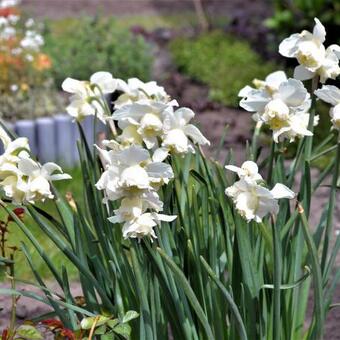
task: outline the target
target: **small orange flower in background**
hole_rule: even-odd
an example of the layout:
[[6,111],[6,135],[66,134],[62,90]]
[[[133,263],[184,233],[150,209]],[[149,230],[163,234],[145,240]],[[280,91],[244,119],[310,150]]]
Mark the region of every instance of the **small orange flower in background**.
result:
[[51,68],[52,64],[51,60],[49,56],[43,53],[39,53],[36,58],[35,63],[34,61],[34,66],[36,70],[41,71],[46,70]]
[[14,7],[7,7],[5,8],[0,8],[0,17],[7,17],[11,15],[19,15],[20,13],[18,9]]

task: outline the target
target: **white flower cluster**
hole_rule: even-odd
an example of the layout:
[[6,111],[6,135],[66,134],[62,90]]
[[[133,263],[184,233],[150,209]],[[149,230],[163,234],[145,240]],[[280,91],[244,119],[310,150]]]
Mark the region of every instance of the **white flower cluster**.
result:
[[104,95],[114,92],[117,87],[117,80],[113,78],[109,72],[96,72],[91,76],[90,81],[81,81],[71,78],[66,78],[62,84],[62,89],[66,92],[71,93],[70,102],[66,109],[69,115],[80,122],[84,117],[94,115],[104,123],[110,117],[106,109],[106,103]]
[[315,25],[312,33],[305,30],[300,33],[296,33],[285,39],[281,43],[279,47],[279,53],[285,57],[296,58],[300,65],[295,68],[294,75],[296,79],[304,80],[311,79],[316,75],[320,76],[320,80],[323,84],[328,78],[335,79],[340,73],[339,61],[340,55],[340,46],[335,44],[330,45],[329,47],[325,48],[324,43],[326,35],[325,28],[317,18],[315,18]]
[[156,161],[163,161],[169,153],[180,154],[185,154],[189,152],[194,152],[193,143],[201,145],[210,145],[209,141],[203,136],[199,129],[190,123],[191,119],[195,116],[194,112],[188,108],[176,108],[178,105],[177,101],[171,99],[169,95],[165,92],[163,87],[158,86],[155,82],[144,83],[134,77],[126,82],[118,80],[118,89],[123,92],[114,103],[116,109],[112,116],[114,120],[118,121],[118,125],[122,132],[118,139],[123,144],[144,144],[146,148],[153,151],[153,159]]
[[[291,142],[300,137],[313,135],[308,129],[310,113],[308,112],[311,106],[311,100],[309,94],[300,80],[292,79],[287,79],[286,74],[282,71],[278,71],[268,75],[264,81],[254,80],[255,88],[248,86],[244,87],[238,94],[243,99],[239,102],[241,107],[250,112],[254,112],[253,118],[255,121],[262,122],[268,126],[273,131],[273,140],[277,143],[286,139]],[[314,125],[318,124],[318,116],[315,117]]]
[[272,190],[266,188],[262,177],[258,172],[257,164],[251,161],[247,161],[242,164],[241,168],[232,165],[226,166],[226,169],[237,173],[239,180],[225,190],[226,195],[231,198],[239,214],[248,221],[254,220],[256,222],[260,223],[265,216],[269,214],[276,215],[279,210],[278,199],[285,198],[291,199],[295,197],[295,194],[283,184],[277,183]]
[[[210,143],[195,126],[189,123],[194,116],[194,112],[187,108],[174,108],[179,105],[176,100],[171,100],[170,96],[165,92],[164,88],[159,86],[154,82],[143,83],[138,78],[132,78],[125,82],[119,79],[117,89],[121,93],[114,103],[115,110],[111,118],[117,121],[121,132],[117,139],[122,147],[126,149],[121,152],[123,155],[128,154],[129,163],[120,162],[123,166],[123,172],[128,174],[127,180],[122,176],[119,183],[126,186],[120,208],[115,211],[116,216],[111,218],[111,222],[124,222],[123,233],[125,237],[140,237],[147,236],[156,237],[153,228],[162,221],[171,221],[177,217],[159,214],[163,207],[163,203],[159,199],[157,191],[160,186],[167,183],[173,176],[173,172],[169,164],[163,163],[169,153],[183,155],[189,152],[194,152],[193,142],[202,145]],[[101,188],[108,187],[105,183]],[[106,196],[111,197],[108,191]],[[132,198],[130,186],[132,189]]]
[[163,184],[167,184],[174,175],[171,166],[165,163],[152,161],[148,150],[139,145],[132,145],[125,148],[115,141],[107,141],[103,143],[110,149],[108,151],[98,147],[105,169],[96,185],[97,189],[105,191],[105,201],[109,200],[112,201],[121,200],[119,209],[114,211],[115,215],[108,219],[113,223],[123,223],[123,234],[124,238],[141,238],[146,236],[156,238],[153,228],[162,221],[172,221],[177,217],[164,215],[159,213],[163,208],[163,203],[160,199],[157,191]]
[[[68,179],[72,178],[67,174],[63,174],[61,169],[57,164],[49,162],[42,166],[30,157],[30,151],[27,138],[23,137],[18,138],[12,141],[4,129],[0,127],[0,138],[4,146],[5,151],[0,157],[0,186],[3,190],[7,198],[11,199],[15,203],[20,204],[29,202],[34,203],[39,201],[43,201],[47,198],[52,199],[53,197],[49,181]],[[52,174],[57,171],[61,173],[57,174]]]
[[332,128],[337,130],[340,131],[340,89],[335,86],[331,85],[323,85],[322,88],[315,91],[316,96],[320,98],[322,100],[332,105],[332,109],[331,107],[330,112],[331,121],[333,125]]
[[[114,216],[109,219],[112,223],[123,223],[123,237],[128,238],[140,238],[145,237],[156,238],[154,227],[162,221],[172,221],[177,217],[160,214],[163,209],[163,204],[157,192],[162,185],[167,184],[174,175],[171,166],[163,162],[169,154],[178,154],[183,155],[189,152],[194,152],[193,142],[201,145],[210,143],[195,126],[189,123],[194,116],[194,112],[187,108],[175,108],[179,104],[171,99],[164,89],[152,81],[145,83],[136,78],[131,78],[126,82],[120,79],[114,79],[109,72],[97,72],[91,76],[90,81],[83,81],[67,78],[62,85],[63,90],[72,94],[67,112],[78,121],[87,116],[97,116],[103,123],[116,121],[121,133],[114,140],[102,142],[105,148],[98,148],[101,159],[105,169],[96,186],[99,190],[104,190],[106,202],[120,200],[120,208],[114,211]],[[111,115],[105,96],[116,91],[119,97],[113,102],[115,111]]]

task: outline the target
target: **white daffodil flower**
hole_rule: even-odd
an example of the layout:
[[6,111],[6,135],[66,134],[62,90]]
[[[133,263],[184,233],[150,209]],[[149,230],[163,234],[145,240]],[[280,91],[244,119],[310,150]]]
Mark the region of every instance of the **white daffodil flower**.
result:
[[[281,82],[275,91],[270,93],[263,88],[240,92],[243,95],[249,95],[241,100],[240,105],[248,111],[253,112],[253,120],[265,123],[273,132],[273,139],[276,143],[286,138],[292,142],[299,137],[313,135],[307,128],[308,127],[309,115],[308,111],[311,105],[311,100],[309,94],[301,81],[294,79],[289,79]],[[318,117],[315,117],[315,126],[318,122]]]
[[285,198],[293,199],[296,195],[287,187],[280,183],[276,184],[272,190],[270,190],[256,183],[256,181],[248,181],[242,178],[239,181],[235,182],[233,186],[229,187],[225,190],[226,195],[231,198],[239,214],[248,221],[254,220],[256,222],[260,223],[265,216],[269,214],[277,214],[279,210],[278,199]]
[[23,179],[23,175],[16,165],[12,163],[5,163],[0,166],[0,178],[1,180],[0,185],[3,189],[6,197],[12,199],[14,203],[20,204],[25,200],[25,196],[27,189],[27,182]]
[[320,76],[320,80],[323,84],[328,78],[335,79],[340,74],[339,61],[339,55],[340,47],[337,45],[332,45],[325,49],[324,43],[326,35],[325,28],[317,18],[314,18],[315,25],[312,33],[305,30],[300,33],[293,34],[289,37],[283,40],[279,46],[279,53],[285,57],[296,58],[300,65],[295,68],[294,77],[300,80],[305,80],[313,78],[316,74]]
[[167,111],[163,123],[164,132],[162,138],[162,147],[155,151],[153,158],[156,161],[162,161],[167,157],[168,153],[185,154],[189,152],[194,153],[195,150],[192,144],[193,143],[201,145],[210,145],[210,143],[203,135],[197,127],[189,123],[195,115],[193,111],[187,108],[180,108],[175,111],[171,110]]
[[[62,170],[57,164],[50,162],[43,165],[42,166],[38,163],[29,158],[21,159],[18,163],[18,168],[22,175],[27,177],[27,186],[25,196],[25,200],[28,202],[33,203],[36,201],[43,201],[47,198],[52,199],[54,197],[51,191],[50,183],[48,182],[58,180],[71,179],[70,175],[62,173]],[[57,171],[61,173],[57,174],[52,174]]]
[[144,142],[143,141],[142,137],[138,132],[138,126],[136,125],[127,125],[127,126],[123,128],[121,133],[117,138],[122,144],[123,145],[128,146],[133,144],[140,145]]
[[240,166],[242,167],[238,167],[233,165],[229,165],[225,166],[226,169],[237,173],[237,174],[240,179],[244,179],[254,181],[258,181],[262,180],[262,176],[258,173],[258,167],[256,163],[252,161],[246,161]]
[[110,223],[119,223],[123,222],[130,221],[137,218],[144,213],[149,209],[155,210],[157,213],[163,209],[163,202],[159,198],[158,194],[155,192],[148,192],[139,196],[127,197],[122,199],[119,209],[114,210],[115,215],[109,218]]
[[[145,100],[135,103],[126,105],[115,111],[112,116],[112,119],[117,120],[119,128],[125,131],[128,127],[133,126],[135,127],[135,131],[140,137],[148,149],[151,149],[158,146],[158,139],[163,133],[163,117],[169,108],[168,105],[158,102]],[[133,140],[138,141],[138,138],[134,137]]]
[[277,92],[281,83],[286,82],[287,78],[285,72],[281,71],[277,71],[270,74],[266,77],[264,81],[255,79],[253,81],[255,88],[248,85],[243,88],[239,91],[238,96],[242,98],[240,102],[240,106],[246,110],[252,112],[258,112],[262,111],[264,107],[273,96],[273,94]]
[[333,106],[330,110],[330,114],[332,125],[333,123],[333,128],[339,130],[340,132],[340,89],[335,86],[331,85],[323,85],[321,89],[319,89],[314,92],[317,97]]
[[1,138],[3,142],[5,147],[5,151],[4,152],[0,157],[0,166],[4,164],[9,162],[11,163],[15,163],[19,161],[19,159],[24,158],[28,158],[30,149],[29,147],[28,140],[26,137],[20,137],[12,141],[7,134],[6,134],[9,139],[9,141],[4,134]]
[[151,99],[159,102],[166,103],[170,102],[170,96],[165,92],[164,88],[160,86],[154,81],[149,82],[145,83],[137,78],[131,78],[126,82],[120,79],[117,80],[117,90],[123,92],[114,103],[116,109],[120,108],[127,105],[132,104],[141,100],[146,100]]
[[152,239],[157,237],[153,229],[156,225],[160,225],[161,221],[170,222],[174,220],[178,216],[170,216],[161,214],[153,213],[145,213],[134,219],[126,222],[123,226],[123,238],[136,238],[140,239],[144,237],[150,237],[151,241]]
[[[291,111],[289,107],[280,99],[274,99],[266,105],[264,114],[261,116],[261,120],[267,124],[273,132],[273,140],[277,143],[287,138],[292,143],[296,138],[300,138],[304,136],[312,136],[313,134],[308,128],[309,119],[310,115],[302,111]],[[314,125],[318,125],[318,116],[315,117]]]
[[282,81],[275,91],[269,92],[263,88],[259,89],[250,88],[251,90],[248,91],[244,89],[240,91],[239,96],[243,96],[240,102],[241,107],[250,112],[255,112],[256,114],[252,117],[257,121],[261,120],[261,116],[264,112],[267,104],[274,99],[280,99],[286,106],[295,111],[308,111],[311,105],[310,95],[301,81],[291,78]]
[[106,161],[106,169],[99,180],[96,184],[97,189],[101,190],[105,190],[108,199],[113,201],[123,197],[130,197],[143,194],[148,191],[152,191],[154,185],[158,185],[161,183],[166,183],[174,176],[171,168],[169,165],[152,162],[148,150],[144,149],[141,146],[133,145],[123,150],[119,151],[113,150],[106,152],[104,157]]
[[62,84],[62,89],[66,92],[73,94],[70,98],[70,103],[66,109],[69,114],[76,119],[79,120],[83,119],[85,116],[96,115],[101,121],[105,123],[106,119],[104,107],[105,105],[105,99],[103,95],[114,92],[117,87],[117,80],[113,78],[109,72],[96,72],[91,76],[90,81],[81,81],[71,78],[66,78]]

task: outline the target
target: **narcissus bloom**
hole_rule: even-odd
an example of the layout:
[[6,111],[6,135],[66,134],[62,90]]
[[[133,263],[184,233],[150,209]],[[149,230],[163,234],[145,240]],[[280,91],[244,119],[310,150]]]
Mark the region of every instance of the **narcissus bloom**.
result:
[[133,145],[123,150],[119,151],[110,150],[112,151],[101,151],[107,161],[106,168],[96,185],[99,190],[105,190],[108,200],[116,200],[125,197],[132,197],[153,190],[154,186],[160,182],[167,183],[171,177],[173,179],[173,172],[170,165],[164,163],[152,162],[148,150],[144,149],[141,146]]
[[70,98],[70,103],[66,109],[69,114],[77,120],[82,120],[85,116],[96,115],[102,122],[106,123],[105,108],[105,99],[103,95],[114,92],[117,87],[117,80],[113,78],[109,72],[96,72],[91,76],[90,81],[81,81],[71,78],[66,78],[62,84],[62,89],[66,92],[73,94]]
[[[112,119],[117,120],[119,128],[124,132],[128,128],[132,126],[135,132],[144,143],[147,148],[151,149],[158,146],[158,140],[163,133],[163,118],[168,107],[168,105],[160,102],[145,100],[134,103],[125,105],[113,113]],[[139,137],[136,137],[132,140],[137,141]],[[125,137],[117,137],[122,139]]]
[[153,229],[156,225],[160,225],[161,221],[170,222],[176,219],[176,216],[172,216],[154,213],[144,213],[136,218],[128,221],[123,225],[123,238],[139,238],[148,237],[153,238],[157,238],[157,237]]
[[[25,201],[32,203],[36,201],[43,201],[47,198],[52,199],[54,196],[51,191],[51,187],[49,182],[58,180],[71,179],[70,175],[62,173],[61,167],[54,163],[49,162],[41,166],[41,165],[34,161],[30,158],[24,158],[18,161],[18,168],[21,172],[25,179],[27,178],[25,194]],[[58,174],[54,174],[55,172],[59,172]]]
[[210,143],[203,135],[197,127],[189,123],[195,115],[191,109],[185,108],[180,108],[175,111],[169,109],[165,114],[163,125],[163,131],[161,148],[155,151],[153,158],[154,160],[161,161],[167,157],[168,153],[179,154],[194,153],[195,151],[193,143],[200,145],[210,145]]
[[236,182],[225,190],[226,195],[231,198],[239,214],[248,221],[254,220],[256,222],[261,222],[264,217],[269,214],[277,215],[279,208],[278,199],[285,198],[294,198],[295,194],[288,188],[284,185],[279,183],[275,185],[273,189],[270,190],[263,186],[263,182],[262,178],[258,173],[257,165],[253,162],[247,161],[239,168],[232,166],[226,166],[227,169],[238,173],[240,180]]
[[170,96],[165,92],[164,87],[157,85],[156,81],[152,81],[145,83],[137,78],[130,78],[126,83],[124,80],[118,79],[117,90],[123,92],[114,103],[116,110],[122,107],[142,100],[146,100],[151,99],[159,102],[166,103],[170,102]]
[[233,172],[237,173],[237,174],[240,179],[244,178],[245,179],[257,181],[262,180],[262,176],[258,173],[258,167],[256,163],[252,161],[246,161],[241,165],[243,166],[239,167],[233,165],[229,165],[225,166],[226,169]]
[[339,130],[340,132],[340,89],[335,86],[331,85],[323,85],[322,88],[315,91],[316,96],[320,98],[322,100],[332,105],[333,106],[330,110],[330,114],[332,125],[333,123],[333,128]]
[[[47,198],[51,199],[53,196],[49,182],[55,180],[70,179],[70,176],[62,173],[62,169],[54,163],[48,163],[41,165],[32,159],[31,157],[27,138],[21,137],[12,141],[5,131],[1,127],[0,132],[0,137],[4,145],[5,151],[0,157],[0,184],[7,198],[12,199],[14,203],[20,204],[29,202],[34,203],[38,201],[43,201]],[[54,172],[59,172],[59,174],[54,174]]]
[[[271,75],[276,81],[275,86],[271,86],[270,92],[267,85],[261,85],[258,89],[249,87],[246,87],[240,91],[239,95],[244,96],[240,102],[240,106],[250,112],[254,112],[253,119],[256,121],[265,123],[273,132],[273,139],[276,143],[287,138],[291,143],[296,137],[309,136],[313,134],[308,129],[309,115],[308,111],[311,105],[310,96],[301,81],[294,79],[285,79],[280,71]],[[314,125],[318,124],[318,117],[315,117]]]
[[340,51],[340,46],[336,45],[331,45],[326,49],[323,44],[325,40],[326,34],[325,28],[317,18],[315,18],[315,25],[312,33],[305,30],[300,33],[293,34],[282,41],[279,47],[279,53],[284,56],[297,59],[300,65],[295,68],[294,77],[301,80],[305,80],[313,78],[316,74],[320,76],[320,80],[323,84],[328,78],[335,79],[340,73],[339,61]]
[[167,184],[174,175],[171,167],[169,164],[158,162],[153,162],[150,157],[150,152],[138,145],[132,145],[124,149],[116,142],[112,141],[103,143],[107,146],[112,147],[110,151],[98,148],[105,170],[96,185],[97,189],[105,191],[105,201],[109,200],[114,201],[121,199],[120,207],[114,211],[114,216],[110,217],[109,221],[113,223],[124,223],[123,228],[123,237],[140,238],[146,236],[152,238],[156,238],[153,227],[160,224],[160,221],[172,221],[177,216],[168,216],[157,213],[163,210],[163,203],[159,198],[157,191],[162,185]]

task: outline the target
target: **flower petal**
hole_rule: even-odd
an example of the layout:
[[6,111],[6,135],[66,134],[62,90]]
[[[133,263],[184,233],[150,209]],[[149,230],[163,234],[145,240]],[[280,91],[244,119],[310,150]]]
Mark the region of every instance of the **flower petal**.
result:
[[183,129],[185,134],[189,136],[192,140],[194,142],[200,145],[210,145],[210,144],[209,140],[205,138],[199,129],[195,126],[191,124],[187,124]]
[[313,35],[317,38],[320,43],[322,43],[325,41],[326,33],[325,27],[322,24],[318,18],[314,18],[315,24],[314,28],[313,29]]
[[295,193],[287,187],[284,185],[280,183],[277,183],[271,191],[270,191],[274,198],[276,199],[287,198],[292,199],[295,197]]
[[313,78],[315,73],[307,69],[302,65],[298,65],[300,66],[295,67],[294,72],[294,78],[295,78],[302,81],[311,79]]

